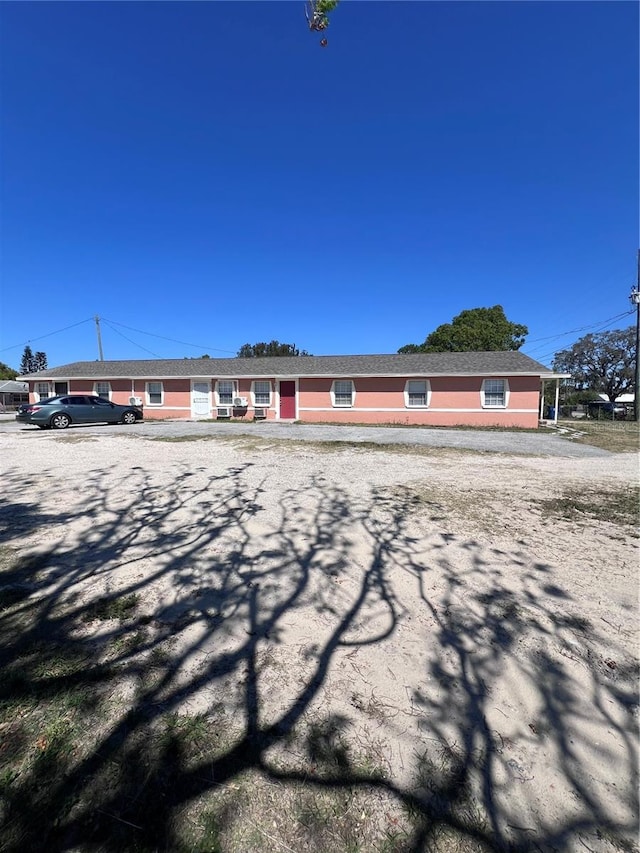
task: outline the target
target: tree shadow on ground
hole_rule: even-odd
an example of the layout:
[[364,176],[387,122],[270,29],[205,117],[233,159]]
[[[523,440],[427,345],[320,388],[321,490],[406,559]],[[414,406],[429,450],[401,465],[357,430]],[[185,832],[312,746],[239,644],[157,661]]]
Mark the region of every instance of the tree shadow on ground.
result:
[[[265,509],[270,494],[244,464],[213,475],[206,468],[176,469],[170,489],[139,468],[122,480],[107,471],[89,473],[71,505],[58,513],[21,502],[19,477],[5,479],[5,541],[14,546],[25,531],[56,530],[56,536],[31,548],[4,568],[0,593],[0,745],[3,849],[10,853],[27,850],[257,850],[269,845],[269,827],[256,825],[254,842],[232,840],[252,814],[243,780],[252,772],[276,786],[281,809],[287,801],[282,786],[295,786],[301,837],[310,850],[338,849],[326,823],[341,821],[343,850],[432,851],[442,839],[462,850],[567,850],[575,840],[597,838],[627,848],[636,823],[635,673],[621,652],[607,663],[594,649],[613,644],[569,609],[573,598],[548,566],[453,535],[409,493],[376,494],[358,503],[344,490],[315,479],[302,496],[293,487]],[[353,747],[349,699],[326,701],[339,655],[375,654],[383,667],[389,644],[417,613],[423,627],[403,710],[415,744],[411,779],[399,781],[392,767]],[[310,793],[361,791],[381,805],[373,823],[395,805],[404,817],[377,826],[376,847],[350,811],[319,810]],[[569,797],[571,807],[541,810],[526,786],[536,748],[553,764],[554,797]],[[513,684],[511,708],[517,723],[501,734],[493,699],[504,680]],[[593,769],[614,761],[619,769],[617,788],[597,780]],[[392,751],[394,730],[383,710],[370,706],[369,717],[379,714],[381,737]],[[303,643],[292,648],[293,626],[309,626]],[[409,521],[422,517],[427,539]],[[451,547],[465,559],[450,560]],[[26,506],[25,523],[14,526]]]

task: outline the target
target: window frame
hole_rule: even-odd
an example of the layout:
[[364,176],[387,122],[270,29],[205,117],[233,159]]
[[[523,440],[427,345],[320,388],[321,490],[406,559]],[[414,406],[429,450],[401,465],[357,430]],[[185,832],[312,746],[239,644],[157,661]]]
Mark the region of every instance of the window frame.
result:
[[[336,408],[347,409],[354,408],[356,396],[356,387],[353,379],[333,379],[330,392],[332,407]],[[342,403],[337,401],[338,393],[336,390],[337,383],[348,383],[351,385],[351,403]]]
[[[233,407],[233,401],[235,397],[239,396],[238,391],[238,380],[225,378],[223,379],[217,379],[215,385],[215,393],[216,407]],[[222,402],[220,395],[220,387],[221,383],[230,383],[232,387],[231,398],[229,402]]]
[[[94,383],[93,396],[99,397],[108,401],[111,402],[112,396],[112,389],[111,382],[107,381],[96,381]],[[108,389],[108,396],[105,396],[99,392],[99,386],[106,386]]]
[[[405,408],[414,409],[425,409],[429,408],[431,400],[431,384],[429,379],[423,378],[414,378],[416,377],[406,380],[404,391]],[[410,392],[409,387],[412,382],[424,382],[425,390],[424,394],[425,398],[425,403],[415,404],[411,403],[410,398]]]
[[[509,400],[509,383],[507,378],[503,377],[488,377],[483,380],[481,388],[481,404],[483,409],[504,409],[508,408]],[[487,402],[487,395],[495,396],[495,392],[487,392],[486,388],[487,384],[493,382],[501,382],[503,385],[503,403],[495,403]]]
[[[154,380],[150,381],[145,381],[145,390],[147,402],[147,406],[154,407],[159,407],[164,405],[164,383],[160,380]],[[152,392],[151,392],[149,387],[153,385],[160,385],[160,402],[152,402],[151,397]]]
[[[51,395],[51,383],[47,381],[36,381],[34,388],[34,393],[38,398],[37,402],[38,402],[56,395]],[[47,392],[44,396],[39,389],[43,386],[47,386]]]
[[[272,384],[271,380],[254,380],[252,382],[251,389],[252,399],[254,407],[263,408],[271,408],[273,396]],[[258,391],[256,391],[256,386],[260,384],[268,386],[268,402],[266,403],[258,401]]]

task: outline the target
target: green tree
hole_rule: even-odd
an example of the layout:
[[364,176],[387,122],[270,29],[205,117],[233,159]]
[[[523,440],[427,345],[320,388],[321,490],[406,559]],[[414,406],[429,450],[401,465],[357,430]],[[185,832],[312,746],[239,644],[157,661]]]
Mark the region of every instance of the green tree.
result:
[[14,380],[19,373],[4,363],[0,361],[0,380]]
[[46,370],[48,366],[46,353],[42,351],[37,351],[34,355],[34,373],[42,370]]
[[528,330],[527,326],[509,321],[506,317],[502,306],[498,305],[489,308],[478,308],[465,310],[453,318],[452,322],[440,326],[429,335],[422,344],[407,344],[397,351],[401,353],[433,352],[504,351],[518,350],[524,343]]
[[262,342],[252,344],[247,343],[242,346],[237,353],[237,357],[246,358],[265,357],[274,356],[278,357],[283,356],[307,356],[311,354],[304,350],[298,350],[295,344],[281,343],[275,339],[268,343]]
[[610,401],[614,401],[622,394],[634,389],[635,343],[635,330],[633,326],[623,330],[615,330],[587,335],[581,338],[568,349],[556,353],[552,367],[558,372],[570,373],[575,391],[587,390],[605,393]]
[[26,345],[23,352],[20,367],[20,374],[25,375],[35,373],[47,369],[47,357],[45,352],[39,351],[34,354],[29,345]]
[[20,375],[26,375],[34,372],[35,361],[33,353],[30,346],[26,345],[23,351],[20,367]]

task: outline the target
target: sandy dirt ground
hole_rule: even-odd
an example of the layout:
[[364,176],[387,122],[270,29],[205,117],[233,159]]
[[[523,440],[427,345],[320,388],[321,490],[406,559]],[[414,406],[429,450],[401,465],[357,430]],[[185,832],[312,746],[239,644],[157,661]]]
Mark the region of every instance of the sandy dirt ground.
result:
[[264,761],[299,767],[289,734],[303,724],[325,732],[326,747],[338,752],[345,743],[382,771],[390,789],[422,798],[434,812],[497,849],[584,851],[633,849],[637,836],[637,784],[639,539],[631,526],[613,519],[548,511],[542,501],[572,493],[598,501],[638,484],[638,458],[631,453],[590,459],[541,458],[435,450],[329,448],[251,439],[165,442],[136,436],[51,434],[36,442],[18,434],[2,436],[4,543],[27,554],[47,554],[47,578],[40,593],[82,603],[98,596],[137,593],[156,637],[170,645],[173,664],[156,697],[161,708],[186,713],[222,714],[249,733],[265,736]]

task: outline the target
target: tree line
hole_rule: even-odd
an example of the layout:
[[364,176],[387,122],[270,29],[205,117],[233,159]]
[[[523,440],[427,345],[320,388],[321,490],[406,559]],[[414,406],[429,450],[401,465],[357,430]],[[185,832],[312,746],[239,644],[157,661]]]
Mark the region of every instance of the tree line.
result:
[[[628,328],[585,335],[568,348],[556,353],[552,364],[554,371],[571,375],[571,390],[576,398],[585,401],[601,393],[605,393],[612,402],[623,394],[634,390],[635,342],[635,328]],[[524,345],[528,331],[527,325],[508,320],[501,305],[465,310],[427,335],[423,343],[409,343],[399,348],[398,353],[517,351]],[[308,356],[312,354],[292,343],[284,343],[274,339],[268,342],[245,343],[238,349],[237,358]],[[34,352],[28,344],[23,351],[19,372],[0,361],[0,380],[14,379],[19,375],[32,374],[47,369],[47,354],[41,351]],[[199,358],[210,358],[207,353]]]
[[[570,387],[575,396],[585,400],[596,397],[600,393],[606,394],[611,401],[634,389],[635,341],[635,329],[630,328],[585,335],[568,348],[556,353],[552,365],[554,371],[571,374]],[[528,331],[528,326],[507,319],[502,305],[464,310],[450,322],[440,325],[426,337],[422,343],[409,343],[399,348],[398,353],[406,353],[518,351],[524,345]],[[269,343],[244,344],[236,353],[241,358],[310,355],[306,350],[300,350],[294,345],[273,340]]]
[[29,345],[24,348],[19,370],[15,370],[3,362],[0,362],[0,380],[15,380],[18,375],[26,375],[38,372],[47,369],[48,365],[46,352],[38,351],[34,353]]

